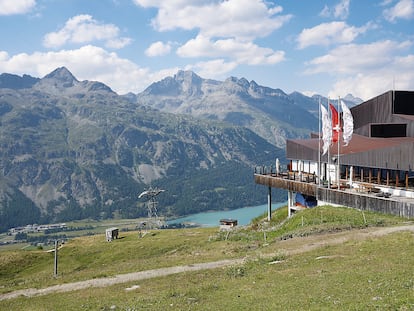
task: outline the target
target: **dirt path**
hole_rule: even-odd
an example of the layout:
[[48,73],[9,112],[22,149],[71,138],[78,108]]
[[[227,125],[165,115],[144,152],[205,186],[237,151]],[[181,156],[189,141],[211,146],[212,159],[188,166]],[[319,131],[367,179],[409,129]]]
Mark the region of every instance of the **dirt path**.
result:
[[397,232],[406,231],[410,231],[414,233],[414,224],[392,227],[375,227],[366,229],[345,231],[331,234],[316,235],[283,241],[278,245],[282,252],[284,252],[289,255],[298,254],[306,252],[329,245],[339,245],[351,240],[362,240],[374,237],[378,237]]
[[[212,262],[194,264],[157,269],[117,275],[112,277],[92,279],[78,282],[62,284],[40,289],[33,289],[33,288],[14,291],[9,293],[0,295],[0,300],[12,299],[21,296],[31,297],[41,295],[45,295],[53,293],[73,291],[93,287],[103,287],[126,282],[136,281],[186,272],[219,268],[240,264],[244,262],[245,258],[241,259],[231,259]],[[405,226],[378,228],[373,228],[328,234],[292,239],[280,242],[278,250],[288,255],[303,253],[328,245],[338,245],[350,240],[361,240],[373,237],[377,237],[400,231],[410,231],[414,232],[414,225],[407,225]]]

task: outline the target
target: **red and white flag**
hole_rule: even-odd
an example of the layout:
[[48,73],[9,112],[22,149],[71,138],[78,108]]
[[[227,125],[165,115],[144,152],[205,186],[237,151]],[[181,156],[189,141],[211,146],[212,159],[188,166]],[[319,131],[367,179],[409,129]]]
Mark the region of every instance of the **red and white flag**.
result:
[[332,140],[334,143],[338,142],[339,138],[339,134],[341,130],[338,112],[334,106],[330,102],[329,106],[331,111],[332,125]]
[[330,116],[326,108],[322,104],[321,107],[322,127],[323,155],[326,154],[331,144],[338,142],[341,132],[345,146],[347,146],[352,138],[354,125],[353,121],[353,117],[350,110],[341,99],[342,121],[336,107],[329,102]]

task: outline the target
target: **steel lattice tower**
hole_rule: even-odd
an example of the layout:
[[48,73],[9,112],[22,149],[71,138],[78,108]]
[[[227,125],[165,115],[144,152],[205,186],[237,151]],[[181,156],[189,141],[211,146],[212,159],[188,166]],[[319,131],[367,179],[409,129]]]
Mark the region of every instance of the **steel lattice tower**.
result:
[[139,195],[138,198],[147,198],[147,202],[148,218],[157,220],[158,217],[157,212],[157,207],[158,203],[156,200],[156,196],[165,191],[157,188],[153,188],[151,187],[147,190],[146,190]]

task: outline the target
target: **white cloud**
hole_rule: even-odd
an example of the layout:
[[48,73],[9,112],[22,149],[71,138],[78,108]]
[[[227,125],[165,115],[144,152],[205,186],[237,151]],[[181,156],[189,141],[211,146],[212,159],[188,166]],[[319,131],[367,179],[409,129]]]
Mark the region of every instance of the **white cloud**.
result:
[[10,57],[6,52],[0,51],[0,72],[8,72],[16,74],[29,74],[36,77],[42,77],[59,67],[64,66],[68,68],[79,80],[86,80],[99,81],[104,83],[120,94],[131,92],[140,92],[161,75],[146,68],[141,68],[134,63],[127,59],[121,58],[114,52],[109,52],[99,47],[88,45],[78,49],[47,52],[46,53],[36,52],[32,54],[21,53]]
[[[157,31],[171,31],[179,29],[198,32],[194,37],[181,45],[176,52],[179,57],[186,58],[210,58],[191,66],[210,75],[211,67],[220,72],[227,72],[240,64],[255,65],[273,65],[285,60],[285,52],[262,47],[254,43],[255,39],[269,36],[273,32],[283,26],[291,19],[292,15],[282,15],[283,8],[265,0],[229,0],[225,1],[219,0],[134,0],[135,4],[147,8],[151,7],[157,9],[157,14],[152,20],[152,26]],[[170,51],[170,47],[160,42],[156,42],[145,51],[148,56],[160,55]]]
[[[351,94],[366,100],[393,89],[402,90],[409,90],[414,89],[414,54],[406,57],[408,61],[404,61],[405,66],[409,65],[409,67],[400,67],[398,60],[390,64],[390,67],[384,67],[369,73],[359,74],[339,79],[337,81],[333,86],[333,90],[329,92],[329,96],[336,99],[339,95],[343,96],[350,93]],[[411,70],[402,70],[409,68]]]
[[325,17],[329,17],[331,15],[331,11],[329,7],[326,5],[325,5],[321,12],[319,14],[320,16]]
[[414,16],[414,1],[412,0],[400,0],[396,5],[391,8],[383,10],[384,17],[390,22],[394,22],[398,19],[412,19]]
[[28,12],[36,6],[36,1],[34,0],[0,0],[0,15],[9,15],[24,14]]
[[326,5],[325,5],[323,9],[320,13],[319,15],[325,17],[332,17],[342,19],[344,20],[348,17],[349,13],[350,0],[341,0],[338,4],[331,8]]
[[3,62],[8,60],[9,56],[9,54],[5,51],[0,51],[0,62]]
[[349,10],[350,0],[343,0],[335,6],[334,11],[334,17],[338,18],[345,19],[347,18],[349,14]]
[[209,61],[203,62],[199,62],[193,65],[189,65],[184,69],[188,70],[192,70],[204,78],[219,79],[220,77],[223,79],[227,77],[227,74],[237,67],[239,65],[235,62],[227,62],[222,59],[217,59]]
[[307,64],[311,67],[311,68],[305,72],[314,74],[317,73],[355,74],[361,72],[377,69],[389,65],[397,55],[397,53],[405,51],[412,43],[407,41],[400,43],[393,41],[388,40],[384,41],[380,41],[369,44],[364,44],[360,45],[354,44],[343,45],[333,50],[331,50],[329,54],[315,58]]
[[202,4],[207,2],[211,2],[212,1],[200,0],[133,0],[134,3],[143,7],[173,7],[189,5],[194,4],[192,5],[198,4]]
[[309,97],[311,97],[315,95],[322,95],[320,94],[319,93],[314,91],[305,90],[303,91],[299,91],[304,95],[305,95]]
[[201,35],[211,37],[232,37],[248,39],[267,36],[275,30],[278,29],[291,19],[292,15],[276,15],[282,12],[281,6],[272,7],[268,7],[268,2],[260,0],[245,0],[211,1],[193,1],[187,0],[163,1],[135,0],[135,3],[144,7],[153,7],[158,8],[158,13],[152,22],[153,27],[159,31],[167,31],[177,29],[191,30],[198,29]]
[[394,0],[384,0],[378,5],[382,6],[386,6],[392,3]]
[[121,48],[127,45],[131,42],[131,38],[122,38],[118,36],[120,31],[118,27],[112,24],[103,24],[98,22],[89,15],[77,15],[68,20],[63,28],[56,32],[52,32],[45,35],[44,40],[44,46],[51,48],[57,48],[69,43],[83,44],[95,41],[105,41],[108,48]]
[[108,39],[105,44],[106,47],[113,49],[120,49],[128,45],[132,42],[132,40],[131,38],[123,37],[122,38],[118,38]]
[[239,64],[257,65],[270,64],[275,64],[285,60],[284,53],[283,51],[275,51],[269,48],[260,47],[251,42],[245,42],[234,39],[225,39],[213,41],[206,37],[199,35],[194,39],[190,40],[177,50],[177,54],[182,57],[200,57],[221,58],[223,57],[232,59]]
[[153,43],[146,49],[145,54],[150,57],[161,56],[169,54],[171,50],[171,44],[169,43],[164,43],[160,41],[158,41]]
[[314,45],[323,45],[327,46],[332,44],[343,43],[347,43],[351,42],[359,35],[365,32],[374,26],[370,24],[361,27],[348,26],[345,22],[340,22],[336,21],[329,23],[323,23],[312,28],[307,28],[303,30],[299,35],[297,40],[299,49],[302,49]]
[[328,54],[314,59],[308,63],[309,69],[305,72],[308,74],[325,74],[335,77],[336,81],[329,96],[333,97],[342,96],[349,93],[364,99],[368,99],[393,88],[392,82],[395,77],[396,87],[403,89],[414,89],[414,55],[402,55],[413,45],[410,41],[398,42],[387,40],[366,44],[360,45],[354,44],[344,45],[333,50]]

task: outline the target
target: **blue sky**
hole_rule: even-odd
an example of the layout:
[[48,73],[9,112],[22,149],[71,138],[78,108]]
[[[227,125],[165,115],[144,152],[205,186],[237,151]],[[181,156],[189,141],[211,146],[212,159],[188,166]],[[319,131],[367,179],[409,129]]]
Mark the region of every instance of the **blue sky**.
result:
[[36,77],[42,77],[58,67],[65,66],[80,80],[102,81],[120,94],[141,92],[151,83],[173,75],[179,70],[192,70],[204,78],[223,80],[231,76],[253,80],[262,85],[281,89],[287,93],[298,91],[308,95],[316,93],[333,98],[342,97],[350,93],[365,100],[391,89],[414,90],[414,0],[341,0],[325,1],[284,0],[278,1],[260,0],[13,0],[0,0],[0,73],[29,74]]

